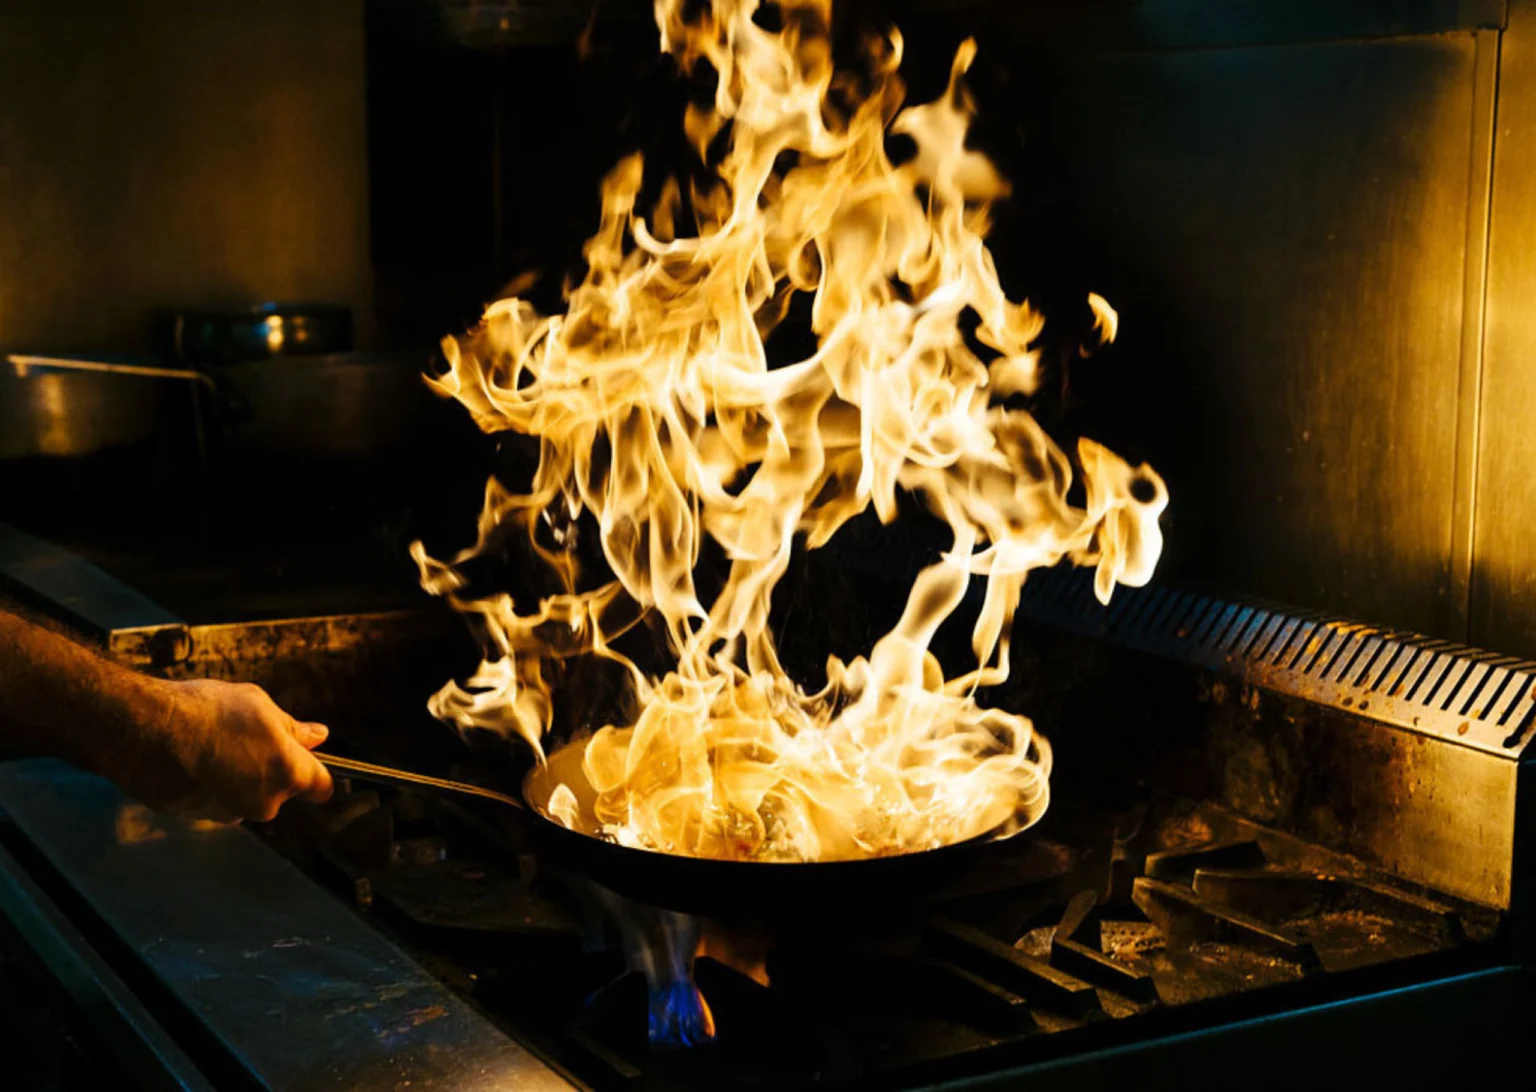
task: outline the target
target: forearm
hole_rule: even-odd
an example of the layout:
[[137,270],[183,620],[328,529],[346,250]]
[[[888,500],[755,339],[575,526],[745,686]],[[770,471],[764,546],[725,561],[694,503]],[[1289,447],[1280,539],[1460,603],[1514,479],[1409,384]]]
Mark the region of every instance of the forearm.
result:
[[142,675],[114,663],[56,633],[0,610],[0,754],[19,756],[54,756],[99,773],[113,766],[120,755],[134,750],[147,730],[165,721],[171,714],[170,684]]

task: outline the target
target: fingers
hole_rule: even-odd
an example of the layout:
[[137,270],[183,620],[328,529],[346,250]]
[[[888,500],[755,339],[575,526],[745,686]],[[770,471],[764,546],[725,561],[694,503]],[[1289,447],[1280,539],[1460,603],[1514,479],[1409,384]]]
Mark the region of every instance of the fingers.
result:
[[299,753],[290,756],[291,796],[314,803],[322,803],[331,797],[333,790],[333,783],[329,770],[320,762],[308,753],[322,744],[329,735],[327,727],[320,723],[290,720],[290,732],[293,739],[303,750]]
[[307,722],[292,720],[290,730],[293,738],[307,750],[312,750],[321,745],[328,736],[328,729],[325,725],[313,722]]
[[[285,798],[291,797],[314,803],[323,803],[331,797],[334,788],[331,775],[327,767],[305,750],[294,748],[289,760],[290,783]],[[319,740],[309,746],[318,745]]]
[[[201,771],[203,795],[217,801],[230,815],[263,822],[272,821],[286,802],[295,798],[318,803],[329,799],[334,789],[329,771],[309,753],[327,739],[328,729],[322,724],[297,720],[288,714],[262,688],[249,684],[221,684],[207,687],[209,700],[205,738],[209,741]],[[211,809],[199,808],[205,816]]]

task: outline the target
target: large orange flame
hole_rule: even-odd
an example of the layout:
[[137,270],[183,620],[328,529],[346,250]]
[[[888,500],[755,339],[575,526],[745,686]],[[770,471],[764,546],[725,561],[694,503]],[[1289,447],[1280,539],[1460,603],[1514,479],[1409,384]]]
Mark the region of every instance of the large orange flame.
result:
[[[432,698],[432,713],[460,727],[519,734],[539,752],[551,722],[550,660],[591,653],[625,665],[637,699],[635,723],[601,728],[586,745],[585,764],[605,834],[624,844],[678,854],[773,861],[838,859],[920,850],[1033,823],[1047,807],[1051,751],[1024,716],[978,705],[973,691],[1007,678],[1011,622],[1027,573],[1065,559],[1096,567],[1096,594],[1147,581],[1161,549],[1162,480],[1084,438],[1076,450],[1087,503],[1067,503],[1075,467],[1028,413],[1000,401],[1035,390],[1041,316],[1004,296],[985,238],[989,203],[1008,189],[988,159],[964,145],[972,104],[961,82],[976,48],[964,42],[940,100],[902,110],[899,34],[871,43],[867,94],[834,71],[828,38],[829,0],[782,2],[783,30],[769,31],[753,20],[757,0],[718,0],[695,22],[681,0],[656,0],[662,47],[688,66],[703,58],[719,73],[713,108],[690,108],[683,124],[700,152],[728,141],[715,184],[690,193],[696,235],[676,233],[681,189],[670,181],[647,219],[635,207],[643,175],[639,155],[622,160],[603,182],[601,225],[586,247],[587,272],[562,315],[542,316],[520,298],[494,302],[475,331],[443,343],[450,370],[433,385],[468,408],[482,429],[538,436],[542,460],[527,496],[489,483],[477,542],[448,565],[413,547],[425,587],[480,617],[495,651],[464,687],[452,682]],[[915,495],[953,530],[952,548],[917,577],[900,621],[863,659],[829,657],[826,689],[807,695],[782,670],[768,623],[770,599],[798,535],[813,549],[871,505],[884,522],[896,517],[898,490]],[[464,600],[457,565],[477,555],[496,527],[517,521],[567,588],[522,614],[507,595]],[[986,593],[971,639],[977,668],[947,680],[928,645],[979,575]],[[533,534],[540,523],[557,531],[583,512],[595,517],[612,580],[581,591],[574,557]],[[676,668],[651,678],[613,648],[613,639],[646,611],[663,618]],[[764,344],[796,293],[811,293],[815,353],[771,369]],[[705,534],[724,547],[730,575],[712,603],[701,602],[693,575]],[[887,131],[911,137],[916,155],[896,166],[884,147]],[[967,309],[992,357],[983,362],[960,331]],[[1092,297],[1100,337],[1114,336],[1114,310]]]

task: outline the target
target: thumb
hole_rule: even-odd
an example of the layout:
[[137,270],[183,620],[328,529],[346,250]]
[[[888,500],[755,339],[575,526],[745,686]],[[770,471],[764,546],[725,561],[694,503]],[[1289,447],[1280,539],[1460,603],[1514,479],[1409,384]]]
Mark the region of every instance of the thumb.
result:
[[313,803],[323,803],[331,797],[333,790],[333,782],[329,769],[305,751],[295,764],[293,782],[293,795]]
[[308,750],[312,750],[322,744],[328,737],[328,729],[325,725],[313,722],[306,722],[293,720],[290,731],[293,737],[299,744]]

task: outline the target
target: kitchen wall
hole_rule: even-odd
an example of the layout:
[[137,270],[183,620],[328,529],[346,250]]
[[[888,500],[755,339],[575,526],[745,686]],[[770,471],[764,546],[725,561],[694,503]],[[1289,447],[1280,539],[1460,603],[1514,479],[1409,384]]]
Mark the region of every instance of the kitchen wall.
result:
[[0,349],[47,351],[131,349],[145,347],[154,308],[269,299],[337,301],[353,305],[366,332],[370,299],[362,0],[134,0],[6,0],[0,7]]
[[909,38],[926,43],[946,28],[979,30],[983,53],[975,75],[982,109],[1017,121],[1016,130],[977,134],[1019,186],[993,237],[1001,260],[1081,291],[1099,290],[1120,308],[1122,336],[1113,356],[1079,367],[1083,389],[1101,404],[1088,427],[1164,472],[1173,495],[1164,578],[1174,582],[1273,598],[1536,657],[1536,241],[1536,2],[1407,0],[1400,4],[1154,0],[1120,4],[983,4],[936,0],[915,5],[935,29]]
[[1517,0],[1510,5],[1508,28],[1502,43],[1492,195],[1483,370],[1481,378],[1472,611],[1473,636],[1490,647],[1536,657],[1536,2]]

